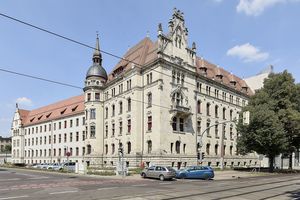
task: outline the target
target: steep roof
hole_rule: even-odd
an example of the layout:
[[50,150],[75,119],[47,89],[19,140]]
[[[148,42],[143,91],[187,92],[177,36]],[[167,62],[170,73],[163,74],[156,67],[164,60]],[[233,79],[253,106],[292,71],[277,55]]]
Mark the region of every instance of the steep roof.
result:
[[84,112],[84,95],[81,95],[73,97],[60,101],[31,111],[19,109],[19,113],[21,117],[22,124],[25,126],[31,125],[47,121],[50,121],[54,119],[61,118],[73,115]]
[[[112,81],[116,77],[131,69],[134,63],[142,66],[153,61],[158,58],[157,54],[158,48],[157,42],[153,42],[147,37],[146,37],[134,46],[127,51],[123,57],[117,64],[109,75],[108,81]],[[203,60],[197,57],[196,60],[196,72],[201,75],[200,68],[203,64],[207,69],[207,75],[206,77],[217,81],[216,76],[221,74],[223,76],[222,80],[222,84],[223,84],[241,92],[243,86],[247,86],[246,82],[240,78],[217,66],[204,59]],[[234,88],[230,83],[231,78],[237,82]],[[247,95],[252,95],[253,93],[249,87],[248,90]]]
[[142,66],[156,59],[157,57],[157,43],[152,42],[148,37],[146,37],[134,46],[127,51],[123,57],[117,64],[109,75],[108,80],[108,81],[112,81],[115,77],[131,69],[135,64],[139,66]]
[[[238,77],[218,66],[214,64],[213,64],[206,60],[198,57],[196,59],[196,69],[198,74],[202,74],[200,68],[202,67],[206,67],[207,69],[207,73],[206,77],[215,81],[220,82],[217,78],[218,73],[219,73],[223,76],[221,84],[223,84],[236,90],[242,92],[242,87],[248,86],[248,91],[247,93],[243,91],[243,93],[247,94],[248,95],[253,95],[253,93],[244,80]],[[233,87],[230,83],[233,79],[236,83],[237,84]]]

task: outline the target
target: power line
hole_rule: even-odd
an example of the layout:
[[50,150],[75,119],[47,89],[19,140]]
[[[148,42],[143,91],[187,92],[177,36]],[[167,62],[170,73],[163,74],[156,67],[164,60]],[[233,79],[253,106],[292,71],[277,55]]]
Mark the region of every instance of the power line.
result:
[[[69,41],[80,45],[91,49],[95,50],[97,49],[91,46],[75,40],[68,37],[62,35],[37,26],[32,24],[18,19],[7,15],[2,13],[0,13],[0,15],[7,18],[12,20],[23,24],[39,30],[47,33],[58,37]],[[100,52],[101,52],[108,55],[134,64],[140,68],[143,66],[131,60],[129,60],[106,51],[100,50]],[[153,71],[169,77],[173,78],[171,75],[163,73],[163,72],[153,69],[151,70]],[[185,82],[185,83],[190,85],[196,87],[196,85],[192,83],[188,82]],[[45,79],[45,80],[49,82],[53,82],[59,84],[58,82]],[[225,101],[230,98],[226,96],[225,97]],[[213,93],[215,94],[216,97],[216,93],[214,92],[210,92]],[[68,85],[70,84],[61,84],[64,85]],[[36,79],[40,79],[41,81],[41,77]],[[32,78],[29,74],[28,77],[30,77]],[[79,87],[75,86],[77,89]],[[70,85],[72,87],[74,87],[74,86]],[[80,89],[82,89],[81,87]]]
[[65,83],[52,80],[31,75],[22,73],[9,70],[1,68],[0,67],[0,71],[12,74],[21,76],[30,78],[39,80],[48,82],[56,84],[70,87],[78,89],[81,89],[82,91],[82,87],[77,86]]

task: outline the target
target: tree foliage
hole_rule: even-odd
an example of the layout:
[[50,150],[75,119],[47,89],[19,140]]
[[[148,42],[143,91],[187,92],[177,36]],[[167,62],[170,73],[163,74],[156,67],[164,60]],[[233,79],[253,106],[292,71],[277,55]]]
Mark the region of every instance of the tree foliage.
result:
[[[238,148],[241,153],[248,153],[254,151],[260,154],[266,155],[270,160],[270,164],[273,164],[273,160],[275,156],[281,153],[287,153],[291,155],[300,145],[300,85],[296,85],[292,76],[286,71],[278,74],[270,74],[268,78],[264,82],[264,87],[256,92],[256,94],[251,97],[247,106],[242,111],[250,111],[250,121],[249,125],[245,125],[241,120],[238,125],[238,131],[240,135],[238,139]],[[273,166],[269,165],[272,171]]]

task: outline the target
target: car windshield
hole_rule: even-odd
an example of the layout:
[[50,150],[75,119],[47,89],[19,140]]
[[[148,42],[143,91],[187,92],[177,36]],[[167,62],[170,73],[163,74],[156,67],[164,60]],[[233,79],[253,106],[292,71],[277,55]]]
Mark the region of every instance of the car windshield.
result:
[[171,167],[165,167],[169,170],[167,171],[176,171]]

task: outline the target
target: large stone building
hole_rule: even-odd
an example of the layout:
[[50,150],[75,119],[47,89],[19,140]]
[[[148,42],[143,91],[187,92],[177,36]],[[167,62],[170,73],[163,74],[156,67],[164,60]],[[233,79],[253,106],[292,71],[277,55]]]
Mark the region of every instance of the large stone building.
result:
[[196,164],[198,160],[197,154],[204,151],[205,157],[202,163],[214,166],[219,166],[223,156],[225,166],[232,166],[257,165],[255,155],[241,156],[236,154],[236,140],[237,136],[234,120],[238,117],[242,107],[246,105],[251,91],[243,80],[202,58],[197,57],[195,42],[189,47],[188,40],[188,30],[185,25],[183,13],[175,9],[173,15],[168,24],[168,30],[166,34],[162,31],[162,24],[158,25],[157,41],[153,42],[147,37],[130,49],[108,76],[103,66],[98,37],[93,58],[93,63],[86,75],[83,95],[75,97],[31,111],[16,109],[12,128],[13,142],[13,162],[29,163],[42,162],[62,162],[68,159],[73,161],[86,162],[92,165],[107,166],[115,166],[119,158],[118,148],[123,147],[125,163],[129,166],[139,166],[142,162],[146,164],[153,163],[176,166],[183,166]]

